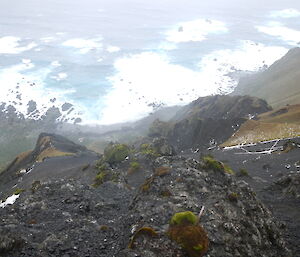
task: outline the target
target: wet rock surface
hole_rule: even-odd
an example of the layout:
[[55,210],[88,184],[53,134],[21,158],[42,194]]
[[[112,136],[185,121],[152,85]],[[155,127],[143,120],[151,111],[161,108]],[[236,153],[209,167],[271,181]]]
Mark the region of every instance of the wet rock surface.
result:
[[[73,156],[48,158],[27,175],[26,183],[17,179],[7,184],[0,183],[2,189],[12,193],[14,184],[23,189],[15,203],[4,208],[0,208],[0,228],[3,245],[0,244],[1,256],[24,256],[28,257],[51,256],[116,256],[120,257],[143,256],[159,256],[163,257],[188,256],[182,247],[170,239],[167,233],[172,216],[176,213],[189,210],[197,215],[204,205],[206,209],[200,219],[200,224],[207,233],[210,243],[206,256],[216,257],[251,256],[292,256],[286,246],[281,230],[282,224],[273,218],[272,214],[257,198],[255,193],[246,182],[236,180],[235,176],[227,174],[222,167],[217,170],[209,169],[200,158],[200,152],[195,156],[166,156],[158,154],[150,145],[128,150],[128,156],[121,160],[116,157],[115,162],[106,163],[107,156],[88,155],[90,160],[80,154]],[[93,185],[96,175],[103,180],[97,186]],[[135,234],[142,228],[150,228],[143,230],[155,232]],[[41,173],[45,174],[37,183],[36,176]],[[62,168],[71,164],[68,169]]]

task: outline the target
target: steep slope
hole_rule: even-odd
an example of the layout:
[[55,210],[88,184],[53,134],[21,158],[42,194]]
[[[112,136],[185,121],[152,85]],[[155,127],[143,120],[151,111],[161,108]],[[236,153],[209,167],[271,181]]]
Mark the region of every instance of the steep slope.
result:
[[[41,133],[38,139],[35,148],[31,151],[24,152],[17,156],[12,162],[0,175],[0,191],[2,198],[8,194],[10,194],[18,188],[20,189],[29,188],[34,181],[39,181],[41,182],[51,180],[52,178],[59,179],[59,178],[74,177],[82,168],[84,166],[98,159],[98,155],[91,151],[87,150],[84,146],[78,145],[63,137],[55,134]],[[87,171],[84,179],[92,181],[92,179],[95,173],[89,176]]]
[[257,74],[255,74],[240,80],[240,81],[233,93],[235,95],[249,95],[258,97],[266,100],[272,107],[276,108],[285,106],[287,104],[296,104],[300,103],[300,48],[297,47],[292,49],[283,57],[272,65],[266,70]]
[[149,136],[162,136],[167,138],[171,144],[175,146],[179,150],[181,150],[193,147],[200,148],[204,148],[210,145],[220,144],[226,140],[247,120],[271,109],[265,101],[255,97],[243,96],[223,96],[218,95],[214,96],[202,97],[179,110],[173,119],[169,122],[155,121],[149,131]]
[[242,124],[238,131],[233,134],[227,141],[222,144],[222,146],[231,146],[241,144],[254,143],[267,140],[289,138],[296,137],[300,136],[300,105],[290,105],[268,112],[258,115],[256,120],[249,120]]

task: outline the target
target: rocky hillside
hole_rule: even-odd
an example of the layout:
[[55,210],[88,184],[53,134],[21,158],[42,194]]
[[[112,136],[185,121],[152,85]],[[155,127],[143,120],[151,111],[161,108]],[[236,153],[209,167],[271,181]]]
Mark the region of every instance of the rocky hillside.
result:
[[259,97],[266,100],[272,107],[277,108],[285,106],[287,104],[298,104],[300,100],[300,48],[298,47],[292,49],[283,57],[272,65],[266,70],[257,74],[255,74],[240,80],[240,81],[234,92],[235,95],[249,95]]
[[211,145],[219,144],[227,140],[243,123],[251,118],[255,117],[259,114],[271,110],[271,109],[265,101],[255,97],[243,96],[223,96],[218,95],[214,96],[202,97],[179,110],[173,119],[168,122],[155,121],[149,131],[149,136],[155,137],[160,136],[166,137],[170,143],[180,150],[193,147],[198,148],[206,148]]
[[258,197],[272,212],[275,217],[283,222],[286,229],[284,236],[293,252],[293,256],[300,256],[300,250],[299,246],[300,238],[300,183],[299,179],[300,171],[300,162],[299,158],[300,150],[300,138],[281,140],[280,139],[252,144],[247,145],[213,149],[208,152],[221,160],[232,168],[235,171],[237,180],[245,181],[254,189]]
[[[274,219],[269,211],[258,199],[248,184],[242,181],[238,182],[229,167],[209,156],[201,159],[199,154],[193,158],[177,156],[164,139],[156,139],[151,143],[138,145],[134,148],[123,144],[109,144],[102,157],[59,136],[47,134],[42,134],[39,138],[35,149],[22,158],[18,157],[0,177],[0,190],[3,201],[0,205],[0,255],[13,257],[72,256],[113,256],[124,257],[141,256],[146,257],[155,256],[168,257],[183,256],[198,257],[202,256],[221,257],[252,256],[285,257],[292,256],[286,246],[280,230],[280,224]],[[44,154],[55,150],[55,154]]]
[[291,105],[287,106],[267,112],[257,116],[255,120],[249,120],[242,124],[238,131],[235,132],[227,141],[222,144],[222,146],[229,146],[242,144],[255,143],[274,139],[278,139],[291,138],[300,136],[300,104],[296,105]]

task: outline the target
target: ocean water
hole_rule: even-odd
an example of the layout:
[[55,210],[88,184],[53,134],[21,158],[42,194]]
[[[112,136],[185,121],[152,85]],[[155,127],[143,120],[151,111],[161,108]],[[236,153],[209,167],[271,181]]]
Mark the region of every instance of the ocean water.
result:
[[[0,102],[13,106],[27,117],[37,119],[46,112],[49,107],[56,106],[60,108],[65,101],[73,104],[73,109],[65,111],[62,119],[74,119],[81,116],[84,124],[110,124],[138,119],[152,112],[153,108],[187,103],[201,96],[219,93],[229,93],[234,89],[241,74],[258,71],[265,68],[281,57],[291,48],[300,45],[300,2],[295,0],[272,0],[260,1],[214,0],[208,1],[190,0],[186,1],[176,0],[105,0],[62,0],[0,0]],[[28,104],[30,100],[36,101],[38,112],[28,112]]]

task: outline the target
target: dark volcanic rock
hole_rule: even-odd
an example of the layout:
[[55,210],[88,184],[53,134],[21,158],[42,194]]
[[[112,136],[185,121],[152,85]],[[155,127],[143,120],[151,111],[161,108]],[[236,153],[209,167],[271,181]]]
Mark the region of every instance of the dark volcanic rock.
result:
[[29,114],[33,112],[37,109],[37,105],[35,101],[31,100],[30,100],[27,105],[28,106],[27,110],[27,114]]
[[170,122],[165,122],[155,121],[149,131],[149,136],[163,136],[167,138],[169,142],[179,150],[187,149],[192,147],[203,148],[221,143],[227,140],[240,126],[243,123],[251,117],[255,117],[256,115],[270,110],[271,109],[265,101],[258,98],[246,96],[222,96],[219,95],[215,96],[202,97],[181,109]]
[[279,179],[272,185],[270,186],[269,190],[279,192],[282,196],[284,198],[295,198],[300,200],[300,173],[292,172],[291,172],[287,175],[285,175]]
[[[135,230],[142,227],[151,227],[158,233],[159,237],[142,237],[136,240],[133,251],[136,255],[124,251],[125,256],[178,256],[177,249],[165,234],[171,217],[175,213],[188,210],[198,214],[203,205],[206,210],[201,219],[201,224],[207,232],[210,240],[210,246],[207,256],[289,256],[276,223],[267,209],[256,199],[255,194],[245,182],[236,183],[231,176],[219,171],[205,170],[201,168],[202,164],[193,159],[186,159],[179,157],[162,157],[157,159],[155,165],[158,167],[162,166],[172,167],[171,172],[162,176],[154,176],[143,185],[131,204],[128,219],[128,223],[133,225],[129,229]],[[232,201],[231,195],[235,196],[236,201]]]
[[[35,148],[31,151],[25,152],[17,156],[13,161],[0,175],[0,192],[5,193],[11,193],[14,191],[9,187],[18,184],[18,188],[25,188],[30,186],[35,180],[48,181],[49,179],[56,178],[54,179],[77,176],[75,175],[81,171],[82,167],[98,159],[98,155],[91,151],[87,150],[84,146],[78,145],[67,139],[59,135],[45,133],[41,133],[37,141]],[[91,181],[90,177],[86,174],[88,179]]]
[[66,111],[70,109],[73,105],[69,103],[64,103],[62,106],[62,111]]
[[59,135],[45,133],[41,133],[38,139],[34,150],[17,156],[15,160],[11,163],[3,173],[11,173],[11,172],[15,173],[21,169],[27,169],[32,166],[35,162],[40,161],[39,158],[46,158],[52,156],[63,154],[63,153],[68,154],[75,154],[88,150],[84,146],[78,145],[67,139]]
[[[94,162],[97,156],[74,144],[57,136],[43,135],[39,140],[37,149],[43,149],[45,138],[52,136],[52,142],[57,148],[72,151],[76,155],[63,157],[52,157],[33,167],[32,171],[5,184],[0,177],[0,187],[8,192],[19,188],[24,190],[14,204],[0,209],[0,228],[5,250],[2,255],[6,257],[83,256],[116,256],[120,257],[143,256],[180,257],[187,256],[186,252],[176,243],[170,240],[167,233],[171,217],[177,212],[188,211],[198,214],[202,206],[205,206],[205,211],[199,223],[207,232],[210,243],[207,256],[214,257],[260,256],[273,257],[290,257],[279,229],[280,224],[275,221],[266,207],[256,198],[255,194],[245,182],[236,182],[235,178],[225,172],[224,167],[214,170],[208,169],[204,162],[178,156],[167,156],[156,157],[157,153],[152,149],[150,144],[139,149],[126,148],[128,154],[116,159],[113,164],[106,162],[107,155],[100,159],[95,168]],[[91,185],[96,174],[100,183]],[[143,229],[149,233],[136,234]],[[116,144],[116,150],[120,151],[121,145]],[[17,242],[12,235],[18,235]],[[168,155],[171,151],[163,151]]]
[[[172,216],[177,212],[190,211],[197,215],[204,205],[205,210],[199,222],[207,234],[210,242],[207,256],[214,257],[260,256],[273,257],[291,257],[279,228],[281,224],[274,219],[269,211],[258,199],[246,182],[237,182],[233,176],[226,173],[223,167],[212,170],[207,167],[204,162],[180,156],[159,156],[152,148],[156,143],[160,146],[165,145],[164,141],[154,142],[138,149],[133,149],[120,144],[110,145],[110,148],[119,151],[126,149],[126,154],[111,163],[106,162],[108,156],[104,155],[95,166],[97,155],[57,135],[42,134],[39,139],[35,151],[39,153],[43,151],[45,145],[53,146],[61,150],[72,152],[72,156],[48,158],[39,164],[35,163],[31,171],[5,182],[0,176],[0,191],[10,192],[10,196],[18,188],[19,197],[14,204],[0,209],[0,227],[1,237],[0,250],[5,257],[88,256],[106,256],[129,257],[133,256],[154,257],[179,257],[188,256],[181,246],[170,239],[167,233]],[[6,176],[15,171],[11,169],[6,171]],[[96,180],[96,174],[100,183],[92,185]],[[168,155],[171,151],[161,151]],[[137,233],[142,230],[146,233]]]
[[1,237],[7,237],[7,235],[20,235],[25,242],[22,247],[14,247],[14,241],[9,237],[5,252],[0,256],[23,257],[66,256],[75,256],[79,257],[84,256],[111,256],[124,247],[124,230],[121,218],[124,214],[124,209],[128,200],[126,191],[118,188],[116,184],[107,183],[97,190],[87,185],[83,185],[79,181],[69,180],[60,180],[42,184],[40,188],[34,193],[28,192],[23,193],[13,207],[8,207],[0,210],[1,216],[1,222],[0,229],[5,228],[7,232]]

